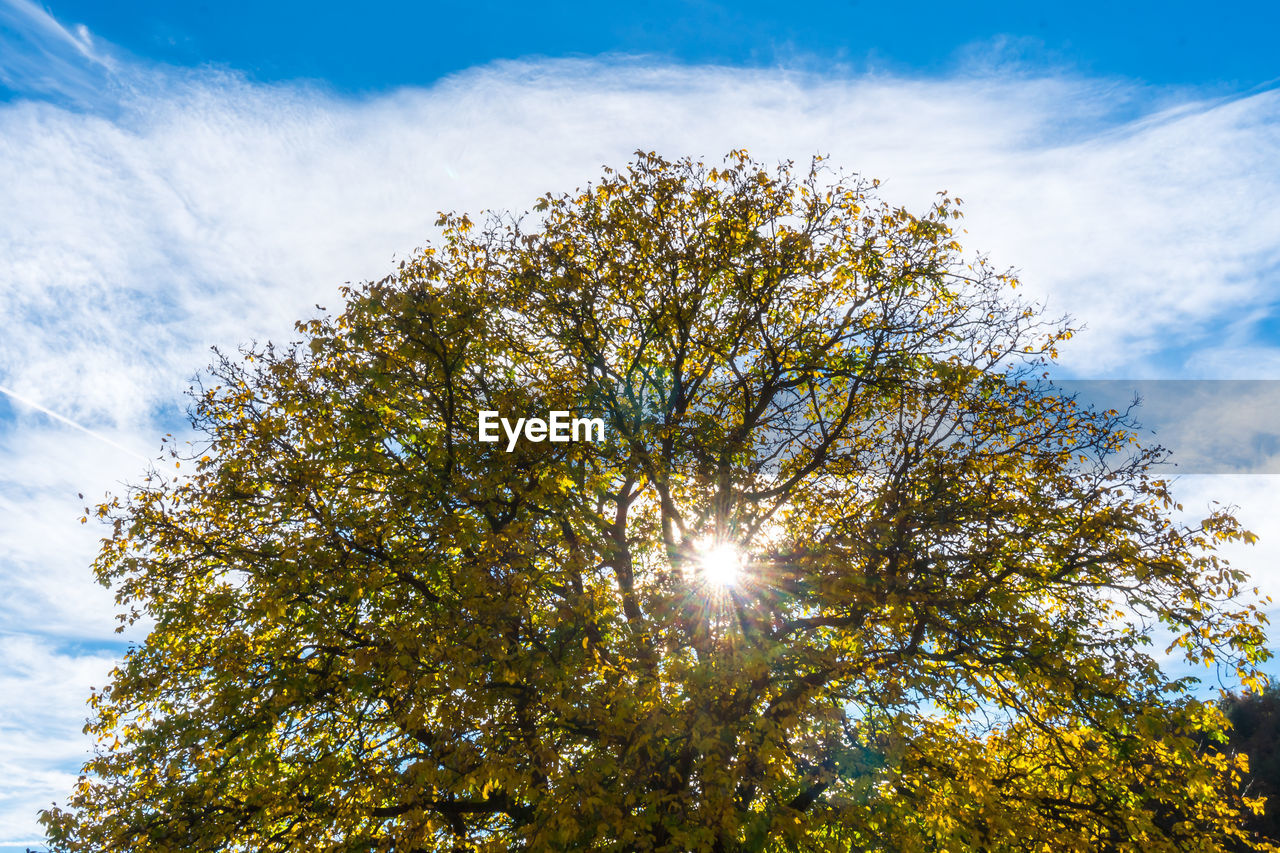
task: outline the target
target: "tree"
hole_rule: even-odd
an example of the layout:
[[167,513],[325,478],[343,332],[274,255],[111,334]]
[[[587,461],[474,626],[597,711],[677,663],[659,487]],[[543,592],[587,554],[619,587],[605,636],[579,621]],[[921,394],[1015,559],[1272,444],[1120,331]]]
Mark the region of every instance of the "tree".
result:
[[[442,215],[443,236],[383,280],[348,289],[343,313],[299,324],[300,341],[220,359],[194,394],[193,423],[206,439],[181,478],[152,477],[96,511],[113,526],[94,568],[132,620],[155,623],[91,701],[100,746],[67,806],[43,813],[52,842],[62,850],[490,850],[710,851],[1213,850],[1250,842],[1239,824],[1243,763],[1205,745],[1223,738],[1223,713],[1162,673],[1149,644],[1162,629],[1188,659],[1232,667],[1250,685],[1266,653],[1260,610],[1236,599],[1244,577],[1214,554],[1221,542],[1252,538],[1224,511],[1192,526],[1175,524],[1158,448],[1139,447],[1126,414],[1090,410],[1054,390],[1044,368],[1071,329],[1014,300],[1015,277],[964,255],[952,231],[959,203],[944,194],[921,216],[878,202],[874,183],[785,164],[771,171],[737,151],[717,167],[647,154],[575,194],[543,196],[531,217]],[[538,418],[555,410],[606,420],[604,441],[478,441],[481,412]]]
[[1266,797],[1266,813],[1247,816],[1246,823],[1253,830],[1274,841],[1280,840],[1280,804],[1276,796],[1280,789],[1280,689],[1273,681],[1263,692],[1228,693],[1219,703],[1231,724],[1229,735],[1229,747],[1247,755],[1249,760],[1248,789],[1253,795]]

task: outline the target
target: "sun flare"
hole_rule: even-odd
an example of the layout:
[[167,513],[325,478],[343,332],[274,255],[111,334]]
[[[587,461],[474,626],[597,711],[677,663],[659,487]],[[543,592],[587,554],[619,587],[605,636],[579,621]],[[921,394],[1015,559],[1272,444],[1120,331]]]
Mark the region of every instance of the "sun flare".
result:
[[716,587],[732,587],[739,583],[743,562],[743,556],[739,550],[730,543],[720,542],[708,542],[698,546],[700,572],[705,582]]

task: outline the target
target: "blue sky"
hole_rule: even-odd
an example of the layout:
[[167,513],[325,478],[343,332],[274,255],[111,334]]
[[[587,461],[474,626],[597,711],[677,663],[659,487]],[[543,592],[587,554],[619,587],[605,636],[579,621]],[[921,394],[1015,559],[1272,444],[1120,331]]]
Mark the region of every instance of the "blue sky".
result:
[[771,2],[518,3],[365,3],[358,6],[288,0],[281,2],[95,2],[91,0],[64,0],[47,5],[60,22],[86,25],[91,32],[142,57],[182,66],[213,63],[243,71],[260,81],[320,80],[345,93],[362,94],[404,85],[427,86],[447,74],[502,58],[643,54],[684,63],[767,67],[782,63],[821,70],[839,66],[855,71],[933,75],[953,72],[974,52],[996,39],[1008,42],[1021,60],[1099,76],[1121,76],[1154,84],[1211,86],[1234,92],[1269,83],[1279,75],[1274,39],[1280,24],[1280,10],[1268,3],[1240,3],[1217,8],[1189,2],[1061,3],[992,2],[988,3],[922,2],[908,5],[861,0],[801,5]]
[[[1095,379],[1280,380],[1280,52],[1271,45],[1280,12],[1262,2],[1220,14],[1198,4],[914,4],[906,14],[896,4],[658,3],[627,5],[452,4],[446,11],[410,4],[113,3],[0,1],[0,424],[0,852],[39,840],[33,810],[64,796],[85,753],[83,699],[132,635],[115,635],[111,594],[93,585],[88,569],[100,531],[77,523],[83,504],[140,477],[164,432],[182,432],[183,391],[216,347],[289,337],[293,321],[335,302],[341,283],[377,277],[432,235],[437,210],[524,209],[543,191],[574,188],[640,148],[715,158],[744,145],[764,160],[828,153],[836,165],[882,179],[888,200],[921,208],[942,188],[966,199],[966,244],[1020,270],[1028,294],[1087,327],[1062,351],[1062,376]],[[1232,475],[1208,468],[1178,484],[1189,516],[1218,500],[1235,503],[1262,543],[1232,556],[1271,594],[1280,592],[1280,480],[1272,474]],[[1259,454],[1255,471],[1280,471],[1269,412],[1280,410],[1276,395],[1230,410]],[[1223,407],[1212,404],[1217,420],[1187,417],[1179,440],[1223,435]]]

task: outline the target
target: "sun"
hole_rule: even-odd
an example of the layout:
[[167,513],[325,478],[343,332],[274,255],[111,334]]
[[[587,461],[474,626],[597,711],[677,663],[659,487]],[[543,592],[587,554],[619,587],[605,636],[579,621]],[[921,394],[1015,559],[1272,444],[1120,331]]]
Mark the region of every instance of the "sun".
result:
[[697,546],[699,571],[704,581],[713,587],[733,587],[739,583],[744,560],[742,553],[730,543],[722,542],[705,541]]

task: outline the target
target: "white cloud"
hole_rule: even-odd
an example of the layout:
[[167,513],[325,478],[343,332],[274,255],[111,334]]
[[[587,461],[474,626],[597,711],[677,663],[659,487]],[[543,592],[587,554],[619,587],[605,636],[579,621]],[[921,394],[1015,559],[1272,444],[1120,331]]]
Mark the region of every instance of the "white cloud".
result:
[[[1259,349],[1237,317],[1268,312],[1277,269],[1280,101],[1274,91],[1222,102],[1097,80],[1016,75],[923,80],[654,65],[642,61],[502,63],[455,76],[432,88],[351,100],[305,86],[256,86],[228,74],[181,72],[126,63],[82,33],[69,33],[27,0],[0,0],[0,24],[21,25],[27,48],[0,59],[7,84],[62,95],[73,107],[33,101],[0,104],[0,364],[0,383],[121,443],[147,452],[178,418],[188,377],[208,362],[208,346],[290,336],[292,321],[335,303],[340,283],[379,276],[431,234],[437,209],[526,208],[541,192],[578,187],[638,148],[715,158],[740,146],[767,160],[830,153],[834,164],[885,179],[889,199],[922,208],[943,188],[968,200],[968,244],[1022,270],[1029,289],[1092,327],[1063,353],[1075,373],[1118,376],[1169,372],[1167,351],[1207,353],[1197,364],[1239,364]],[[102,655],[60,651],[69,639],[114,640],[111,597],[88,577],[97,530],[77,526],[78,490],[93,499],[112,483],[140,475],[137,460],[16,405],[0,426],[0,574],[13,656],[0,656],[0,696],[23,696],[0,706],[0,725],[26,733],[1,758],[1,787],[0,838],[35,834],[28,806],[64,796],[67,762],[85,748],[78,734],[86,684],[107,668]],[[1263,506],[1273,493],[1258,480],[1215,479],[1225,499],[1243,492]],[[1250,375],[1274,376],[1277,360],[1270,350]],[[1274,591],[1280,582],[1267,563],[1262,580]],[[1256,526],[1265,535],[1276,516],[1263,513]]]
[[59,95],[75,102],[97,101],[102,87],[110,81],[116,68],[116,61],[101,50],[85,27],[65,28],[33,0],[0,0],[0,29],[7,37],[4,51],[0,55],[0,85],[17,91]]
[[100,652],[55,648],[45,641],[29,636],[0,634],[0,711],[0,801],[0,845],[34,844],[41,836],[34,817],[37,811],[64,797],[75,781],[79,767],[91,754],[88,738],[77,737],[87,717],[86,701],[90,687],[102,687],[113,663],[110,655]]
[[114,120],[37,103],[9,104],[0,114],[0,197],[16,215],[0,227],[0,249],[9,260],[0,310],[18,326],[0,348],[14,390],[71,414],[142,423],[155,405],[168,405],[211,343],[234,344],[252,336],[281,336],[316,301],[328,304],[343,280],[377,276],[429,234],[437,208],[525,207],[544,190],[576,186],[638,147],[716,157],[739,145],[771,159],[829,152],[837,164],[885,178],[888,197],[920,207],[943,187],[969,200],[969,244],[1023,270],[1028,288],[1092,328],[1064,357],[1076,372],[1149,372],[1160,351],[1190,340],[1216,346],[1212,333],[1242,312],[1257,310],[1277,274],[1280,215],[1270,201],[1280,175],[1267,166],[1280,148],[1275,92],[1223,103],[1184,103],[1118,126],[1112,116],[1136,97],[1132,90],[1064,79],[907,81],[889,78],[834,80],[775,72],[562,62],[543,65],[505,64],[456,77],[436,87],[352,102],[301,87],[254,87],[232,77],[163,76],[149,94],[134,94]]

